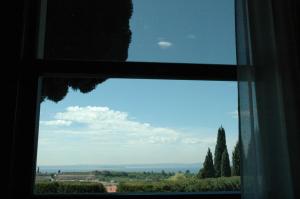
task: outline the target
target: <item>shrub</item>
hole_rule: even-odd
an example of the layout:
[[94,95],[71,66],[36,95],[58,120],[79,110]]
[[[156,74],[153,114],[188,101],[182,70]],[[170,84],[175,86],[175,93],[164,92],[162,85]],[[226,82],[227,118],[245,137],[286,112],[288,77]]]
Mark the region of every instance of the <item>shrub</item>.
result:
[[100,183],[93,183],[67,182],[52,182],[48,183],[42,182],[44,183],[36,183],[35,186],[35,193],[40,194],[52,194],[52,193],[56,194],[73,193],[105,193],[106,191],[105,187]]
[[58,191],[59,183],[56,182],[52,182],[48,183],[45,182],[41,183],[36,183],[35,186],[35,193],[58,193]]
[[213,191],[211,192],[218,191],[240,191],[240,178],[235,176],[235,177],[208,178],[206,179],[189,178],[182,180],[175,181],[173,180],[165,180],[158,182],[124,182],[119,184],[118,188],[118,192],[202,192]]

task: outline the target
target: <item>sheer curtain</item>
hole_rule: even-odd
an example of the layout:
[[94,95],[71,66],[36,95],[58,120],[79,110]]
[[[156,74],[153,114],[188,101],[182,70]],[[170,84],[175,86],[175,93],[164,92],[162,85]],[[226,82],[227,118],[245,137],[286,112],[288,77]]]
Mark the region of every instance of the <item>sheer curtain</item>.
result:
[[269,0],[253,0],[249,1],[245,0],[236,0],[236,17],[237,47],[238,69],[239,103],[240,133],[242,161],[242,198],[250,199],[273,198],[294,198],[292,178],[291,161],[290,156],[295,153],[289,144],[287,122],[286,101],[285,103],[283,89],[284,84],[278,60],[278,52],[274,30],[273,11],[274,7]]

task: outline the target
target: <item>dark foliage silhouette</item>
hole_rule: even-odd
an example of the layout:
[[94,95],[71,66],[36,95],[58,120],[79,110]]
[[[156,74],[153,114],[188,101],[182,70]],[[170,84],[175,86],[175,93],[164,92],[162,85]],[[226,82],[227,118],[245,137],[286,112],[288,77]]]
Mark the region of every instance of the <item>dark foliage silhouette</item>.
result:
[[232,153],[232,162],[233,166],[232,173],[233,176],[240,176],[240,165],[241,161],[240,150],[240,142],[238,141],[235,146],[234,149],[234,151]]
[[225,149],[227,152],[226,138],[225,131],[223,127],[221,126],[218,130],[217,141],[215,149],[214,163],[215,169],[215,173],[216,177],[220,177],[221,175],[222,156]]
[[[47,19],[44,59],[49,60],[103,60],[126,61],[128,54],[128,50],[131,39],[131,33],[129,25],[129,20],[132,14],[133,6],[131,0],[93,0],[85,1],[63,0],[52,0],[48,1],[47,14]],[[42,100],[47,99],[57,102],[61,100],[67,95],[69,87],[84,93],[92,91],[98,84],[106,80],[102,78],[81,79],[83,78],[72,79],[58,78],[43,78]]]
[[208,150],[205,160],[203,164],[203,168],[201,170],[198,174],[198,177],[201,178],[211,178],[215,177],[215,171],[213,163],[213,157],[211,152],[209,148],[208,149]]
[[228,152],[226,147],[225,150],[223,152],[221,162],[221,176],[230,177],[231,175],[231,171],[229,157]]

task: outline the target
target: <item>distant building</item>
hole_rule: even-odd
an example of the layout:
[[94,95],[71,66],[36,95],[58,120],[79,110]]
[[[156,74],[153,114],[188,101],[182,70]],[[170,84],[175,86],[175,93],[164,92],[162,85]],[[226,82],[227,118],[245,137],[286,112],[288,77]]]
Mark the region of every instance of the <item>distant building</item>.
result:
[[115,185],[109,185],[105,186],[107,192],[109,193],[113,193],[117,192],[117,186]]

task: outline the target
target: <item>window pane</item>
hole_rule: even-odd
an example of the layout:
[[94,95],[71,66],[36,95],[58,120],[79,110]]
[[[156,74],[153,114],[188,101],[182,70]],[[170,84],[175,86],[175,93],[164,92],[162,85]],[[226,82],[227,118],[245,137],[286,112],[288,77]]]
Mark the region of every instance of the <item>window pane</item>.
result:
[[66,0],[42,0],[41,9],[39,43],[38,58],[53,59],[109,60],[118,61],[170,62],[175,63],[196,63],[219,64],[236,64],[234,0],[188,0],[101,0],[78,1]]
[[[42,97],[41,101],[35,183],[35,193],[41,194],[48,193],[108,193],[180,192],[235,191],[239,191],[240,187],[238,153],[234,150],[238,139],[237,96],[237,82],[231,82],[162,80],[150,80],[108,79],[99,84],[93,79],[76,79],[48,78],[43,80]],[[216,148],[217,136],[220,143]]]

